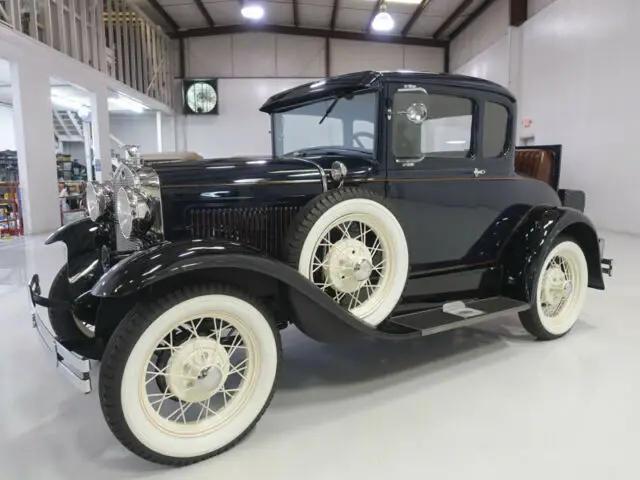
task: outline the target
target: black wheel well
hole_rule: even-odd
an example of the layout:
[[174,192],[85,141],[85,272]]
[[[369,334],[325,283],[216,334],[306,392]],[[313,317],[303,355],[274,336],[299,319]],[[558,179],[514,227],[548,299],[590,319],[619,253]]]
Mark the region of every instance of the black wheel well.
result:
[[577,222],[566,227],[561,233],[562,236],[572,238],[582,249],[585,255],[587,261],[589,278],[589,287],[599,289],[604,289],[604,284],[602,274],[600,259],[600,252],[598,238],[592,227],[585,223]]
[[161,296],[178,286],[194,285],[206,283],[218,283],[231,285],[245,290],[265,303],[272,311],[278,328],[283,329],[291,322],[291,310],[287,299],[288,285],[270,276],[257,272],[234,268],[218,268],[214,269],[204,269],[175,275],[159,281],[130,295],[123,297],[110,297],[102,299],[97,313],[96,324],[96,336],[100,337],[105,347],[117,325],[140,300]]

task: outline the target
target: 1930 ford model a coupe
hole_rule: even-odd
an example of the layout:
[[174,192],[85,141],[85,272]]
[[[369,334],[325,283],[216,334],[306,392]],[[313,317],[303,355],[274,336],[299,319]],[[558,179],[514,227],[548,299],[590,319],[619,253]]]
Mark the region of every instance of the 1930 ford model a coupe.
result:
[[[581,310],[588,287],[604,290],[603,271],[612,271],[593,226],[583,213],[584,193],[558,189],[560,158],[558,149],[524,149],[515,161],[515,100],[506,89],[483,80],[451,75],[363,72],[310,83],[273,96],[262,107],[272,118],[273,155],[267,158],[156,160],[135,155],[118,167],[110,184],[88,186],[87,199],[90,218],[62,227],[46,241],[66,243],[68,260],[53,282],[48,298],[41,295],[37,274],[29,284],[36,328],[54,354],[58,365],[86,391],[90,391],[89,359],[100,359],[99,396],[106,421],[117,438],[136,455],[160,463],[184,466],[232,447],[254,426],[271,401],[281,357],[280,330],[293,323],[313,339],[326,342],[344,341],[368,335],[384,339],[409,339],[471,324],[517,311],[526,330],[541,340],[559,337],[571,330]],[[34,311],[37,304],[48,308],[53,335]]]

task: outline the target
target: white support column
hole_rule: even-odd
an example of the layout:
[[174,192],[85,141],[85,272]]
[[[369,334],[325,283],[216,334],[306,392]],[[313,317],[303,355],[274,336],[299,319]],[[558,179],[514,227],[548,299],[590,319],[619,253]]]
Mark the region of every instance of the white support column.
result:
[[20,187],[21,205],[26,234],[33,234],[50,232],[60,226],[60,215],[58,195],[54,132],[52,114],[50,80],[48,76],[36,62],[25,59],[12,64],[12,77],[14,112],[15,136],[17,150]]
[[84,139],[85,156],[85,160],[87,168],[87,181],[94,181],[93,172],[91,166],[93,163],[92,136],[92,125],[91,121],[87,120],[83,122],[83,128],[82,128]]
[[163,150],[162,129],[162,112],[158,111],[156,113],[156,120],[157,142],[157,152],[162,152]]
[[112,175],[110,140],[109,113],[108,108],[108,90],[104,88],[99,91],[91,93],[92,127],[94,162],[96,169],[96,181],[106,181],[111,179]]

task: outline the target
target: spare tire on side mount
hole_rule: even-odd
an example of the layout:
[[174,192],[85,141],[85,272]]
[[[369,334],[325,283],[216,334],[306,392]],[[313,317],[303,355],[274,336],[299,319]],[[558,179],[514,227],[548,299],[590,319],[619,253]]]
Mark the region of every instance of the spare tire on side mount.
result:
[[359,188],[348,187],[327,192],[320,195],[306,205],[297,215],[289,230],[286,248],[286,262],[365,324],[374,328],[389,316],[399,301],[406,284],[409,267],[408,247],[404,232],[388,201],[375,193]]

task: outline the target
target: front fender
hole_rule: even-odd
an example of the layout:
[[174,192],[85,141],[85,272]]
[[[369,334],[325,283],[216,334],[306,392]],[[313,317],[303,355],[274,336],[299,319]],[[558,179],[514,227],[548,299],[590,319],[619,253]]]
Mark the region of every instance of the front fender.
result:
[[601,268],[600,252],[596,230],[591,221],[581,212],[571,208],[542,206],[538,206],[531,209],[516,229],[506,244],[500,260],[503,271],[503,290],[508,297],[528,302],[532,299],[534,282],[538,269],[559,235],[566,235],[571,237],[581,246],[587,260],[589,275],[589,288],[604,289],[604,283]]
[[363,324],[295,270],[283,263],[266,256],[251,248],[216,239],[161,244],[147,250],[138,252],[121,261],[101,277],[92,290],[92,295],[102,298],[123,299],[173,277],[180,283],[180,277],[187,281],[186,275],[204,274],[218,270],[249,275],[256,274],[265,281],[274,280],[284,287],[285,297],[277,300],[287,303],[292,309],[294,323],[307,334],[316,340],[328,342],[342,341],[359,336],[364,333],[377,336],[389,336]]
[[95,223],[89,218],[83,218],[62,226],[50,235],[45,242],[46,245],[62,241],[67,247],[67,273],[70,284],[71,294],[74,297],[90,289],[103,272],[102,267],[103,262],[101,250],[103,246],[112,247],[109,226],[106,222],[104,225]]

